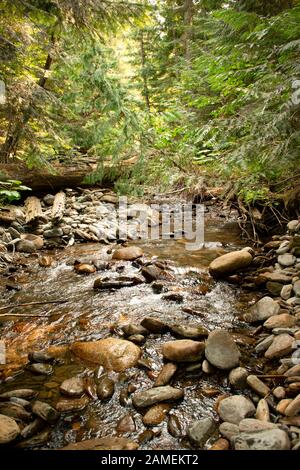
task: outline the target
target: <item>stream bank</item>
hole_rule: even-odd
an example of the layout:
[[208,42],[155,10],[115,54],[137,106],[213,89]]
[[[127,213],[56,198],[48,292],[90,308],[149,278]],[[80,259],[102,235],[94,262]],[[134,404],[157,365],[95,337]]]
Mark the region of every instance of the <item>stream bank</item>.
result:
[[[293,341],[299,337],[297,293],[292,294],[299,268],[296,254],[291,266],[276,266],[279,248],[291,251],[299,229],[275,238],[252,256],[250,265],[224,279],[215,279],[209,275],[208,268],[216,257],[245,248],[232,213],[217,219],[212,205],[206,216],[205,246],[195,252],[185,251],[184,239],[152,240],[136,240],[126,243],[107,238],[93,243],[82,243],[81,232],[91,234],[90,228],[100,220],[104,231],[111,236],[114,206],[113,195],[102,191],[99,199],[87,189],[66,198],[75,197],[59,225],[61,236],[46,237],[44,233],[54,228],[46,220],[30,231],[45,243],[41,251],[29,253],[11,251],[20,241],[9,245],[14,239],[6,241],[7,257],[14,256],[11,266],[7,260],[1,283],[0,308],[18,304],[25,306],[6,310],[7,316],[1,319],[1,339],[6,344],[7,364],[1,366],[0,415],[10,418],[11,434],[4,442],[13,447],[55,449],[69,445],[73,448],[128,448],[155,449],[210,448],[242,448],[249,445],[248,432],[259,448],[259,438],[273,448],[283,449],[297,447],[299,440],[297,403],[299,368],[293,371],[292,380],[287,379],[295,359],[291,358]],[[289,345],[274,357],[265,357],[266,352],[282,334]],[[43,212],[46,217],[51,215],[50,197],[43,201]],[[286,415],[284,405],[294,402],[295,416]],[[65,301],[61,303],[24,305],[24,303]],[[244,316],[254,313],[261,316],[250,319]],[[81,231],[70,245],[75,230]],[[14,221],[4,227],[7,234]],[[98,208],[99,220],[92,219]],[[100,342],[111,337],[110,344]],[[120,354],[126,363],[120,366]],[[8,314],[22,314],[16,319]],[[26,319],[26,314],[40,316]],[[66,224],[72,228],[65,234]]]

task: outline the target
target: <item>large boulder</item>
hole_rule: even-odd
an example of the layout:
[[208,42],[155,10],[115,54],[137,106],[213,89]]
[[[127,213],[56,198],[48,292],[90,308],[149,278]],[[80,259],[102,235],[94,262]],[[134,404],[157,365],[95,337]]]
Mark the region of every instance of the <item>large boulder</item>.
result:
[[177,340],[168,342],[163,345],[162,350],[163,355],[165,359],[176,362],[195,362],[200,360],[203,356],[205,347],[204,343],[188,339],[181,340]]
[[212,276],[219,278],[224,277],[237,271],[247,267],[251,264],[253,258],[250,252],[245,249],[236,251],[220,256],[210,263],[209,267],[209,271]]
[[141,349],[130,341],[113,338],[107,338],[91,342],[77,342],[71,345],[71,351],[77,356],[84,360],[101,365],[108,370],[113,370],[118,372],[123,371],[131,367],[135,366],[141,355]]
[[219,329],[221,330],[216,330],[210,333],[206,342],[205,349],[205,355],[208,362],[219,369],[225,370],[232,369],[239,365],[240,352],[233,339],[231,335],[227,331]]
[[131,247],[126,247],[115,250],[112,257],[113,259],[117,260],[132,261],[143,256],[143,252],[142,249],[136,246],[129,246]]

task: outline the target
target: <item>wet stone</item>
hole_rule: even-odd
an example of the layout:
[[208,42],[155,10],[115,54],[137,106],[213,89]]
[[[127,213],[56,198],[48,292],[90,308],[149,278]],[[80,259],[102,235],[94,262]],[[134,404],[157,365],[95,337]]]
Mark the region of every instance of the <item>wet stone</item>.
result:
[[21,432],[21,436],[25,439],[32,437],[34,435],[42,430],[45,426],[45,421],[39,418],[38,418],[23,428]]
[[255,391],[258,395],[263,397],[269,394],[270,390],[270,388],[263,383],[257,376],[253,375],[249,375],[247,378],[247,383],[250,387],[251,389]]
[[59,414],[53,407],[48,404],[44,402],[39,401],[35,401],[33,404],[32,408],[32,412],[36,415],[43,419],[43,420],[48,422],[51,424],[55,423],[59,418]]
[[34,374],[41,375],[52,375],[53,373],[53,368],[50,364],[36,363],[32,363],[27,366],[27,369],[34,373]]
[[174,375],[177,370],[177,365],[172,363],[168,363],[163,366],[154,384],[156,386],[160,386],[167,385],[170,381]]
[[274,301],[271,297],[266,296],[259,300],[255,305],[250,308],[250,312],[245,315],[245,320],[251,323],[268,320],[267,319],[279,313],[280,307],[278,303]]
[[165,418],[170,409],[173,406],[167,403],[159,403],[149,408],[143,417],[143,421],[144,425],[149,426],[154,426],[160,424]]
[[163,344],[162,348],[162,352],[165,359],[176,362],[197,362],[202,358],[204,354],[204,350],[205,346],[203,342],[199,342],[192,340],[187,339],[183,340],[177,340],[168,342]]
[[165,323],[158,319],[150,317],[146,317],[141,321],[141,325],[145,328],[152,333],[165,333],[167,330],[168,332],[168,327]]
[[113,395],[115,390],[115,385],[113,380],[106,376],[102,376],[99,380],[97,386],[97,395],[100,400],[106,400],[110,399]]
[[32,363],[51,363],[55,362],[55,358],[49,354],[46,353],[41,351],[35,351],[28,353],[28,360]]
[[168,418],[168,423],[167,427],[169,434],[176,438],[178,438],[182,436],[182,427],[179,419],[176,415],[172,414],[170,414]]
[[56,410],[59,412],[72,412],[79,411],[83,410],[87,406],[89,402],[88,398],[84,396],[85,397],[77,398],[67,398],[61,399],[57,402],[56,406]]
[[215,432],[216,428],[216,424],[213,419],[208,417],[209,418],[204,418],[193,422],[189,426],[187,430],[187,434],[191,442],[199,448],[203,448],[203,447],[211,435]]
[[172,335],[179,336],[189,339],[194,339],[194,340],[202,338],[208,336],[209,332],[206,328],[200,325],[186,325],[174,324],[176,325],[171,325],[170,324],[169,329]]
[[143,335],[137,334],[136,335],[132,335],[127,338],[127,340],[133,342],[134,344],[141,345],[145,343],[146,339]]
[[116,429],[117,432],[120,433],[135,432],[136,428],[136,426],[133,418],[131,414],[128,414],[121,418],[117,424]]
[[121,329],[124,333],[127,336],[138,335],[142,335],[144,336],[149,334],[149,332],[147,329],[140,325],[139,325],[132,324],[122,325]]
[[23,388],[25,389],[17,389],[2,393],[0,396],[0,400],[6,400],[12,397],[27,399],[29,400],[36,397],[38,393],[35,390],[31,389],[27,389]]
[[84,392],[84,382],[82,378],[76,377],[72,377],[72,378],[64,380],[60,386],[60,392],[65,395],[72,397],[81,397]]
[[10,417],[0,414],[0,444],[7,444],[16,439],[16,438],[20,433],[20,429],[17,423]]
[[9,402],[2,402],[4,403],[0,403],[0,414],[8,416],[18,421],[23,421],[28,422],[30,421],[32,416],[30,412],[26,411],[24,407],[18,404],[13,403]]
[[136,392],[133,396],[132,400],[133,404],[136,408],[142,408],[150,406],[156,403],[167,401],[176,401],[182,399],[184,395],[184,391],[170,386],[160,386],[140,392]]

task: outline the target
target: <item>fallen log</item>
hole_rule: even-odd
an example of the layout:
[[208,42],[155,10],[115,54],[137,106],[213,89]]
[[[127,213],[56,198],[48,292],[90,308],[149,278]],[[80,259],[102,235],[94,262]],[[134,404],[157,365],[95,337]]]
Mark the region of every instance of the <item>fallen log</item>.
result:
[[65,209],[65,202],[66,198],[65,193],[61,191],[55,195],[55,199],[54,199],[51,217],[52,223],[56,224],[62,220]]
[[47,220],[43,214],[41,205],[40,201],[37,197],[33,196],[29,197],[25,200],[25,218],[26,224],[35,224],[39,222],[39,221],[43,221],[46,222]]

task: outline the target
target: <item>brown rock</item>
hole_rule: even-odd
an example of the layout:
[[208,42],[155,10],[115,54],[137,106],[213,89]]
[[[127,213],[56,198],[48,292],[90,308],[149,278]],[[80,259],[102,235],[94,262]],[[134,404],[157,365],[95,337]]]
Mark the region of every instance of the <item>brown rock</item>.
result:
[[154,426],[160,424],[165,418],[167,414],[170,410],[172,407],[172,405],[167,403],[160,403],[153,406],[147,411],[143,417],[143,421],[144,425],[149,426],[147,425]]
[[104,438],[92,439],[70,444],[60,450],[94,450],[98,451],[107,450],[135,450],[139,447],[138,443],[137,443],[125,438],[113,437],[102,437]]
[[91,342],[78,342],[73,344],[70,349],[74,354],[87,361],[104,366],[106,370],[113,370],[119,372],[135,366],[141,354],[141,349],[130,341],[113,338],[107,338]]
[[143,252],[142,249],[136,246],[131,246],[129,247],[121,248],[114,251],[112,258],[116,260],[132,261],[143,256]]
[[210,274],[215,277],[223,277],[241,269],[248,267],[252,261],[252,255],[248,251],[244,250],[241,250],[229,253],[228,253],[219,257],[212,262],[209,267]]
[[287,334],[281,334],[277,336],[276,336],[268,349],[265,353],[265,357],[269,359],[278,358],[282,357],[292,352],[294,342],[294,338]]
[[188,340],[181,340],[171,341],[163,344],[162,349],[163,357],[171,361],[178,362],[194,362],[198,361],[203,357],[205,346],[203,342],[199,342],[186,339]]
[[220,438],[216,441],[215,441],[213,445],[209,448],[207,449],[213,451],[217,451],[222,450],[220,451],[228,450],[230,446],[229,441],[223,438]]
[[264,326],[266,329],[283,328],[288,328],[292,327],[296,325],[296,320],[294,316],[287,314],[280,314],[272,316],[265,321]]

